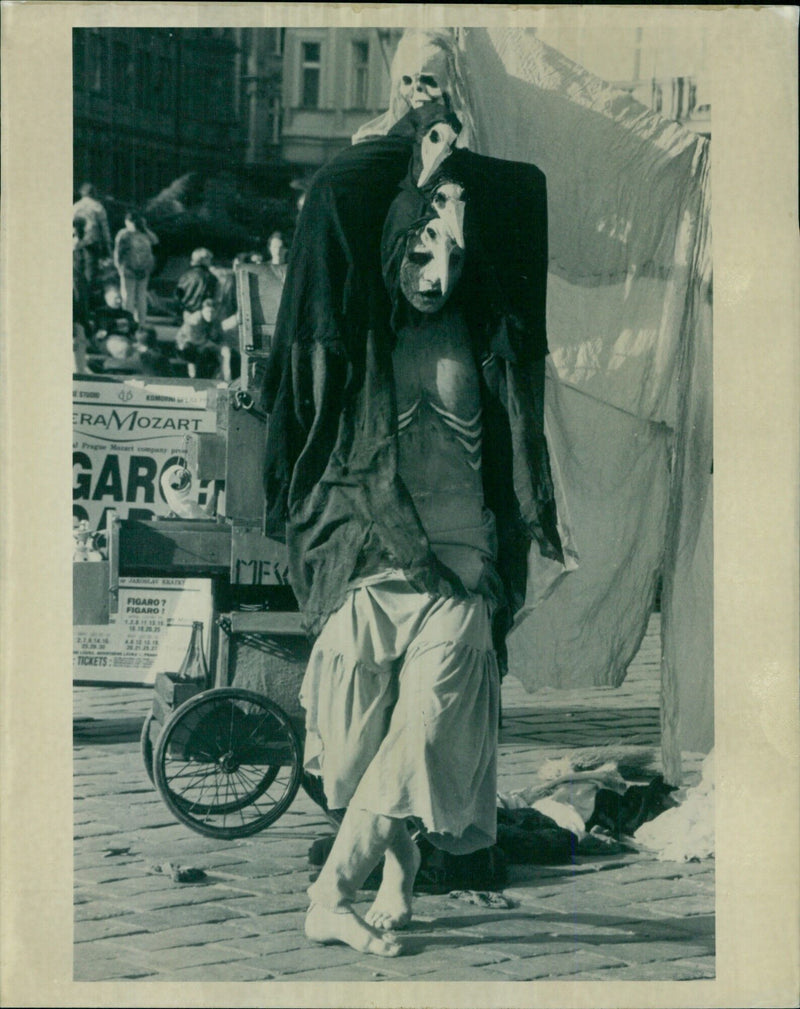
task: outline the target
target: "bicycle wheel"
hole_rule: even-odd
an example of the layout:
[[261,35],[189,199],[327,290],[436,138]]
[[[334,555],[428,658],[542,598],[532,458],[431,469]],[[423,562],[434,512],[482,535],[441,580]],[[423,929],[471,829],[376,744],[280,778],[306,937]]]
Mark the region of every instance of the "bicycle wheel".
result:
[[156,784],[167,806],[178,819],[197,832],[209,837],[230,839],[252,835],[276,821],[289,806],[299,787],[302,775],[301,748],[296,734],[283,710],[258,693],[238,688],[221,688],[203,692],[180,706],[165,724],[155,748],[154,769]]
[[154,719],[154,714],[150,710],[145,718],[141,732],[140,741],[141,753],[146,772],[151,783],[155,785],[153,762],[154,749],[151,734],[151,729]]

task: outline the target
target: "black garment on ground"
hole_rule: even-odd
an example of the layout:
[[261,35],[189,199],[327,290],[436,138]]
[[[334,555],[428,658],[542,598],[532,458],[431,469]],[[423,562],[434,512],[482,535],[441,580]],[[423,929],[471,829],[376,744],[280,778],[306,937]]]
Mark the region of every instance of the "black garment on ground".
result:
[[[503,887],[507,881],[507,862],[504,852],[496,845],[464,855],[453,855],[436,848],[422,836],[415,840],[421,855],[421,862],[414,886],[414,892],[432,895],[447,893],[455,889],[497,890]],[[314,842],[308,851],[309,865],[322,867],[333,844],[334,835],[329,835]],[[372,890],[379,888],[382,878],[382,861],[365,881],[361,889]]]
[[674,807],[675,803],[670,797],[670,793],[676,790],[676,786],[671,786],[665,783],[663,775],[659,774],[646,786],[631,785],[623,795],[608,789],[599,789],[596,795],[594,810],[586,825],[587,831],[591,831],[593,827],[598,826],[616,838],[633,835],[640,825],[655,818],[667,809]]
[[498,808],[497,845],[502,849],[511,864],[563,864],[572,862],[578,853],[578,837],[570,831],[561,827],[549,817],[532,808],[509,810]]
[[[508,865],[571,865],[581,857],[604,856],[618,853],[626,847],[589,834],[581,840],[570,831],[560,826],[551,818],[532,808],[513,810],[497,808],[497,841],[495,845],[464,855],[454,855],[437,849],[421,835],[414,839],[421,853],[421,863],[414,887],[414,893],[441,894],[457,889],[500,890],[508,880]],[[309,849],[308,858],[310,866],[321,867],[325,863],[336,835],[330,834],[316,840]],[[377,889],[382,879],[382,862],[370,875],[362,886],[365,890]]]

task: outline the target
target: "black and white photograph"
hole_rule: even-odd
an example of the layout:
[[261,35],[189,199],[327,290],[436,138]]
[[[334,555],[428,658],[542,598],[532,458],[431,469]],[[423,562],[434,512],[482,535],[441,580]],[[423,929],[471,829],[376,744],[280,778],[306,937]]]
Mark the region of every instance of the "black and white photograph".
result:
[[[72,149],[52,151],[72,191],[72,354],[52,357],[49,381],[71,392],[72,489],[69,797],[69,983],[118,982],[130,999],[156,991],[137,982],[269,983],[277,1004],[367,1005],[330,987],[357,982],[372,1005],[469,1005],[467,981],[496,1005],[534,1005],[531,982],[588,982],[552,1005],[606,1004],[591,982],[679,982],[677,999],[645,1005],[720,1004],[710,993],[719,964],[718,795],[735,770],[718,746],[728,673],[720,672],[720,530],[718,332],[716,296],[730,317],[732,274],[716,271],[716,101],[730,83],[715,72],[713,19],[698,8],[634,9],[604,22],[590,7],[535,8],[473,27],[445,5],[431,21],[398,4],[393,16],[327,18],[290,6],[226,22],[223,5],[194,5],[143,21],[130,5],[97,4],[68,28]],[[789,795],[797,774],[778,726],[771,742]],[[425,985],[424,1003],[392,994],[411,981]],[[779,676],[777,659],[753,692],[763,698]],[[66,231],[57,264],[59,291],[66,291]],[[302,1002],[306,983],[327,994]]]
[[74,481],[76,980],[371,980],[692,979],[714,977],[714,818],[711,539],[711,105],[702,32],[554,33],[534,29],[120,28],[73,30]]

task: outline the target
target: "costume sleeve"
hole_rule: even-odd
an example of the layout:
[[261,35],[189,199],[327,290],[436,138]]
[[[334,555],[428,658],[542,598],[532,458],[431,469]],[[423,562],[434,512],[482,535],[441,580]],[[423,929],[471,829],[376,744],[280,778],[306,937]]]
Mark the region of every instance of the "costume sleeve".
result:
[[514,493],[519,504],[522,517],[543,556],[564,562],[563,550],[557,524],[556,502],[544,425],[545,362],[542,357],[533,361],[525,360],[507,363],[508,403],[512,443]]
[[310,385],[314,345],[324,348],[325,374],[335,376],[342,397],[347,367],[363,356],[370,317],[381,313],[380,232],[389,204],[406,169],[411,149],[411,140],[392,136],[344,150],[315,176],[297,224],[277,319],[270,358],[257,378],[261,388],[261,408],[271,415],[265,458],[265,487],[267,498],[267,526],[276,534],[287,515],[289,485],[294,467],[314,428],[314,415],[308,399],[297,399]]

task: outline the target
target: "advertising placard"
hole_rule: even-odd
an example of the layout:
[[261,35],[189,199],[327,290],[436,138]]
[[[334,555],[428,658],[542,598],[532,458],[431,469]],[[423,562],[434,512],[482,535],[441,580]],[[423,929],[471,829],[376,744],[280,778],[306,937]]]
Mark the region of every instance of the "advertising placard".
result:
[[209,579],[164,578],[121,578],[118,611],[110,616],[108,624],[73,626],[73,680],[79,683],[148,684],[154,682],[157,672],[178,672],[189,645],[193,621],[202,621],[204,630],[204,648],[209,661],[211,624],[213,613],[211,583]]
[[[105,528],[107,510],[114,509],[121,518],[142,519],[169,515],[172,510],[164,494],[162,478],[167,470],[185,463],[190,436],[202,433],[214,433],[217,428],[217,384],[209,381],[159,383],[149,379],[89,379],[77,377],[73,380],[73,518],[88,521],[92,531]],[[184,499],[203,506],[210,488],[208,482],[200,482],[182,495]]]

